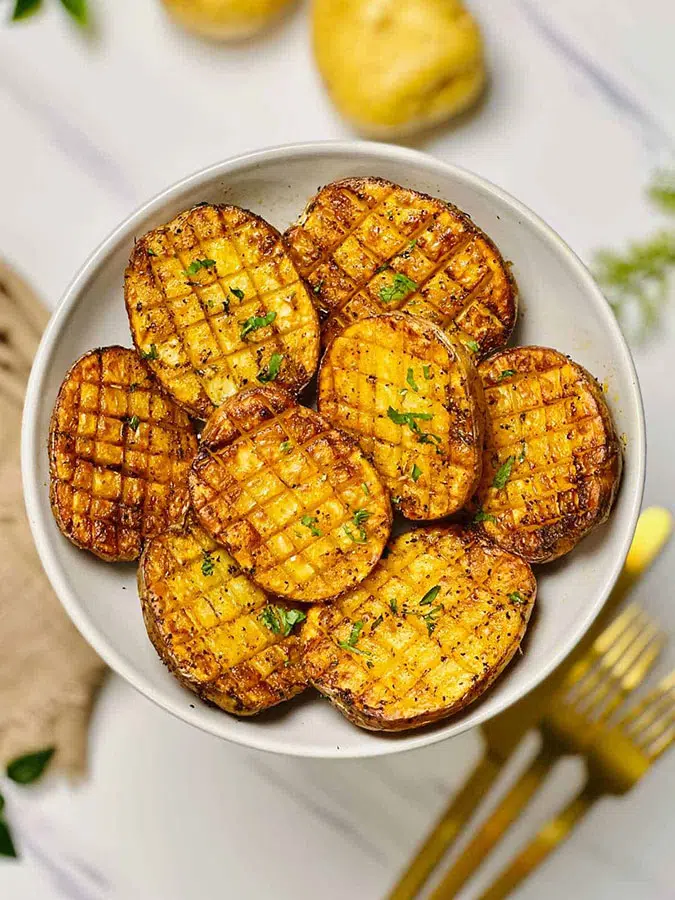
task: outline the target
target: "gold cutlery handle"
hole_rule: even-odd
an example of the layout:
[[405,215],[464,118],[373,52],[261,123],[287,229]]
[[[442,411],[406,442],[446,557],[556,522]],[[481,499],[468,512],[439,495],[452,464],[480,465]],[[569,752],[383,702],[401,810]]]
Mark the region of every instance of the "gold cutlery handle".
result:
[[388,896],[390,900],[412,900],[418,893],[447,850],[452,844],[500,773],[503,765],[502,760],[485,753],[468,778],[459,792],[448,806],[410,864]]
[[597,785],[589,782],[567,805],[561,812],[544,825],[532,840],[497,877],[490,887],[481,895],[480,900],[501,900],[506,897],[554,850],[565,840],[580,820],[590,809],[602,794]]
[[431,900],[448,900],[455,897],[461,888],[480,866],[483,860],[487,856],[527,805],[542,783],[561,754],[554,746],[544,743],[534,759],[483,824],[467,846],[445,875],[431,896]]

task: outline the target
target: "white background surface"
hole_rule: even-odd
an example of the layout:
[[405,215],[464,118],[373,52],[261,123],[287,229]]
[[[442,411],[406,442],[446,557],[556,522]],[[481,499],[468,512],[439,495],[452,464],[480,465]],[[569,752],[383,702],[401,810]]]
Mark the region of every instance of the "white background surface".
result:
[[[105,897],[117,900],[183,900],[188,897],[259,898],[380,898],[477,756],[478,734],[386,760],[327,762],[273,757],[220,742],[181,725],[111,676],[95,711],[90,780],[76,788],[53,781],[8,800],[25,858],[21,863],[0,863],[0,896],[14,900]],[[51,307],[87,254],[136,205],[185,173],[233,154],[276,143],[351,136],[330,106],[312,66],[304,8],[260,40],[232,48],[203,44],[168,24],[156,0],[91,0],[99,25],[96,39],[85,39],[62,15],[53,1],[44,15],[20,26],[0,25],[0,252],[31,279]],[[659,226],[658,217],[644,200],[644,187],[656,163],[669,159],[675,134],[674,61],[675,7],[666,0],[548,0],[473,0],[487,37],[493,86],[481,109],[461,122],[414,143],[432,154],[475,170],[506,188],[542,215],[587,259],[598,246],[622,244]],[[606,801],[517,894],[523,899],[675,898],[674,815],[675,754],[670,753],[625,801]],[[674,507],[675,316],[672,306],[658,335],[635,353],[647,410],[649,455],[646,500]],[[581,774],[574,760],[557,769],[543,796],[464,897],[475,897],[488,876],[577,784]],[[671,573],[675,565],[673,545],[638,590],[638,600],[675,634]],[[77,859],[94,871],[86,891],[77,888]]]

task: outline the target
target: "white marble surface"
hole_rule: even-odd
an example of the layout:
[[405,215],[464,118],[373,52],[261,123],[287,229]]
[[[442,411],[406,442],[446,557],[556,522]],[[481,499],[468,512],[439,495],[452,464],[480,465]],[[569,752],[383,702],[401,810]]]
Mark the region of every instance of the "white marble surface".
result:
[[[93,717],[91,777],[77,788],[51,780],[34,791],[11,792],[8,806],[25,858],[19,863],[0,863],[0,896],[9,900],[95,900],[184,900],[189,897],[260,898],[379,898],[478,755],[479,736],[474,733],[413,753],[384,760],[329,762],[274,757],[216,741],[171,718],[111,676]],[[228,48],[199,43],[168,24],[156,0],[91,0],[99,24],[98,37],[89,41],[75,31],[52,2],[44,15],[20,26],[0,25],[0,251],[33,281],[52,306],[85,256],[129,211],[166,184],[201,166],[246,150],[283,142],[344,137],[350,134],[331,108],[312,67],[304,8],[259,42]],[[672,158],[675,8],[669,0],[547,0],[472,0],[487,35],[493,80],[489,95],[478,113],[417,143],[421,148],[485,175],[534,207],[586,258],[598,246],[622,243],[657,226],[658,219],[644,200],[643,188],[655,163]],[[673,789],[675,753],[670,753],[625,801],[605,801],[518,893],[523,900],[591,899],[675,898]],[[646,500],[675,507],[673,468],[675,315],[672,307],[658,335],[636,353],[648,415],[649,461]],[[486,878],[580,780],[579,765],[569,760],[557,770],[533,809],[463,897],[476,897]],[[637,591],[639,600],[675,635],[672,583],[675,544]]]

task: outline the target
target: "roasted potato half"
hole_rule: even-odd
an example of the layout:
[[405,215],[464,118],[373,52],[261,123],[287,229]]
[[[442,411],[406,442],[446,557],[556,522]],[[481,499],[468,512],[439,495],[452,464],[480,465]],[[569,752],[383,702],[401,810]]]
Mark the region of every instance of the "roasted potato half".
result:
[[389,536],[392,518],[390,501],[382,482],[355,442],[333,427],[318,413],[298,405],[288,393],[275,385],[242,391],[212,415],[201,434],[201,449],[193,464],[189,480],[192,505],[201,524],[216,541],[225,545],[237,562],[258,585],[278,595],[303,602],[324,601],[363,581],[380,557]]
[[466,214],[448,203],[378,178],[351,178],[329,184],[312,199],[298,222],[286,231],[285,238],[299,272],[310,283],[316,304],[327,319],[322,329],[325,344],[351,321],[386,311],[406,311],[428,319],[455,336],[478,357],[505,345],[517,319],[517,293],[515,283],[497,248]]
[[301,648],[296,625],[304,620],[305,613],[286,604],[271,602],[265,593],[245,576],[223,547],[217,545],[191,517],[185,527],[171,529],[147,542],[141,558],[138,573],[138,585],[144,619],[149,637],[161,659],[182,684],[204,699],[230,713],[252,715],[293,697],[306,687]]
[[491,357],[478,368],[484,387],[487,412],[483,473],[476,499],[476,519],[482,531],[501,546],[536,564],[551,561],[570,551],[589,532],[608,518],[619,483],[622,467],[622,455],[612,419],[599,384],[585,369],[554,349],[529,346],[506,350]]
[[484,423],[484,402],[481,382],[469,356],[459,344],[454,345],[436,325],[417,317],[400,313],[389,313],[351,323],[332,341],[323,359],[319,379],[319,411],[335,425],[353,435],[374,464],[393,497],[394,504],[407,518],[428,520],[450,515],[463,507],[477,488],[481,472]]
[[296,394],[308,383],[318,365],[319,321],[307,291],[285,249],[278,232],[260,217],[238,207],[201,204],[177,216],[172,222],[143,236],[135,245],[125,276],[125,300],[134,343],[161,383],[182,407],[195,416],[207,418],[215,407],[246,385],[275,381]]
[[377,731],[400,731],[431,723],[461,710],[483,693],[509,663],[523,638],[536,595],[536,582],[527,562],[482,539],[476,532],[454,526],[419,529],[394,538],[387,554],[363,583],[329,606],[311,608],[303,630],[305,668],[311,682],[356,725]]
[[109,561],[134,560],[140,555],[144,540],[184,521],[188,506],[187,473],[197,449],[197,438],[188,416],[162,390],[133,350],[116,346],[89,351],[72,366],[62,383],[51,419],[49,436],[50,496],[53,513],[60,530],[73,544]]

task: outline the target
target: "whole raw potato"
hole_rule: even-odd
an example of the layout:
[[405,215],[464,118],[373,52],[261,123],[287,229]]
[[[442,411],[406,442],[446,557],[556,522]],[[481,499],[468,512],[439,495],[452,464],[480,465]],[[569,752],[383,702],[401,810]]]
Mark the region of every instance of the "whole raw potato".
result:
[[339,110],[362,133],[376,137],[391,137],[413,132],[448,119],[470,106],[480,96],[485,80],[482,37],[477,23],[459,0],[313,0],[313,39],[317,63],[331,96]]
[[215,39],[233,39],[245,37],[262,29],[272,20],[281,14],[294,0],[161,0],[175,19],[191,31],[205,37]]

